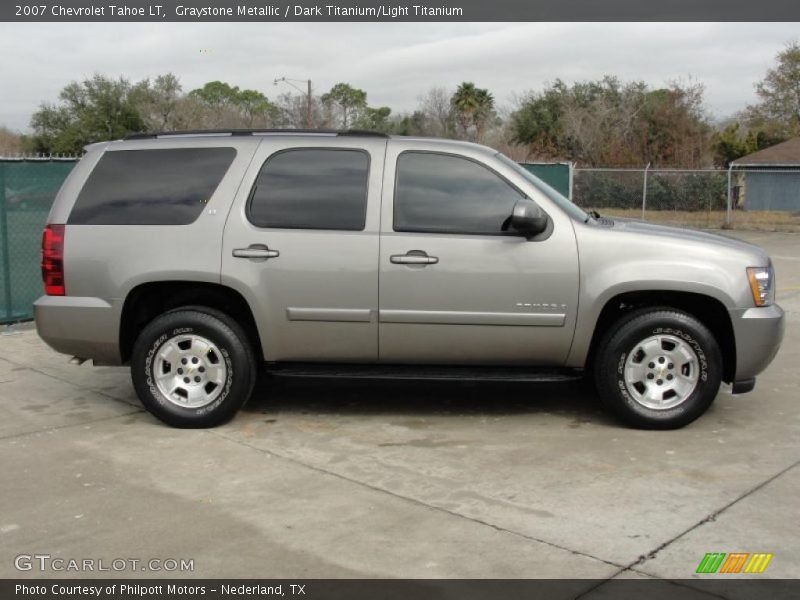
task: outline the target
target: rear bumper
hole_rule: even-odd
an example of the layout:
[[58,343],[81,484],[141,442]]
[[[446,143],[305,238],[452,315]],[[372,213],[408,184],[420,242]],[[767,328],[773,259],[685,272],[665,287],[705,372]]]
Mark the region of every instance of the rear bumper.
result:
[[47,344],[57,351],[66,354],[94,360],[96,364],[113,365],[121,364],[119,348],[119,311],[115,305],[99,298],[66,296],[43,296],[34,302],[34,317],[38,334]]
[[756,307],[744,309],[734,309],[730,312],[736,343],[736,368],[735,381],[742,381],[752,379],[766,368],[774,358],[777,353],[783,339],[785,324],[784,311],[776,304],[766,307]]

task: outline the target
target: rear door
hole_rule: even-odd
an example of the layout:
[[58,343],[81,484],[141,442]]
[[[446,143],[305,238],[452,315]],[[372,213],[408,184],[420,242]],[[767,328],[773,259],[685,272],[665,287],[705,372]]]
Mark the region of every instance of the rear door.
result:
[[265,136],[243,181],[225,228],[222,256],[222,283],[240,291],[250,303],[259,329],[266,361],[309,361],[372,362],[378,359],[377,335],[379,220],[381,185],[386,139],[363,137],[317,137]]

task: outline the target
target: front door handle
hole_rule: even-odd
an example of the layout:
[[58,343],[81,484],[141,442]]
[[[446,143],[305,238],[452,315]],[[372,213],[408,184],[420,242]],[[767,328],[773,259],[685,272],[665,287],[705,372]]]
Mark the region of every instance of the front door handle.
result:
[[435,264],[439,262],[438,257],[428,256],[426,252],[419,250],[412,250],[403,255],[394,255],[390,256],[390,262],[394,264],[426,265],[431,264]]
[[266,245],[260,244],[253,244],[246,248],[233,249],[232,253],[233,257],[253,259],[266,259],[278,257],[280,254],[278,250],[271,250]]

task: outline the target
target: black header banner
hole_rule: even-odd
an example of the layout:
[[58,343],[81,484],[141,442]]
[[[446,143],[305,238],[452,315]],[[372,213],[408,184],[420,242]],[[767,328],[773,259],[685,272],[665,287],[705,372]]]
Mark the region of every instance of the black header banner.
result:
[[246,22],[322,22],[327,21],[374,22],[496,22],[501,21],[540,22],[634,22],[638,21],[663,22],[709,21],[713,22],[784,21],[800,21],[800,2],[793,0],[664,0],[655,2],[647,0],[420,0],[396,0],[384,2],[371,0],[195,0],[11,0],[0,3],[0,21],[11,22]]

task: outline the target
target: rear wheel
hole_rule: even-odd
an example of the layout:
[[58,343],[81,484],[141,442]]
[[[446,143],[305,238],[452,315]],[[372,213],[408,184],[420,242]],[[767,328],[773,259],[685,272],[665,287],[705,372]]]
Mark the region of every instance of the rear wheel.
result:
[[651,308],[634,312],[621,318],[608,332],[599,346],[594,369],[595,385],[605,405],[628,423],[641,428],[668,429],[681,427],[693,421],[707,410],[716,396],[721,382],[722,364],[721,352],[713,335],[703,324],[689,314],[676,310]]
[[137,393],[147,410],[164,422],[175,427],[192,428],[212,427],[230,419],[247,400],[252,392],[256,376],[256,361],[246,335],[238,323],[223,313],[203,307],[193,307],[189,309],[178,309],[162,314],[144,328],[134,344],[131,365],[132,380]]

